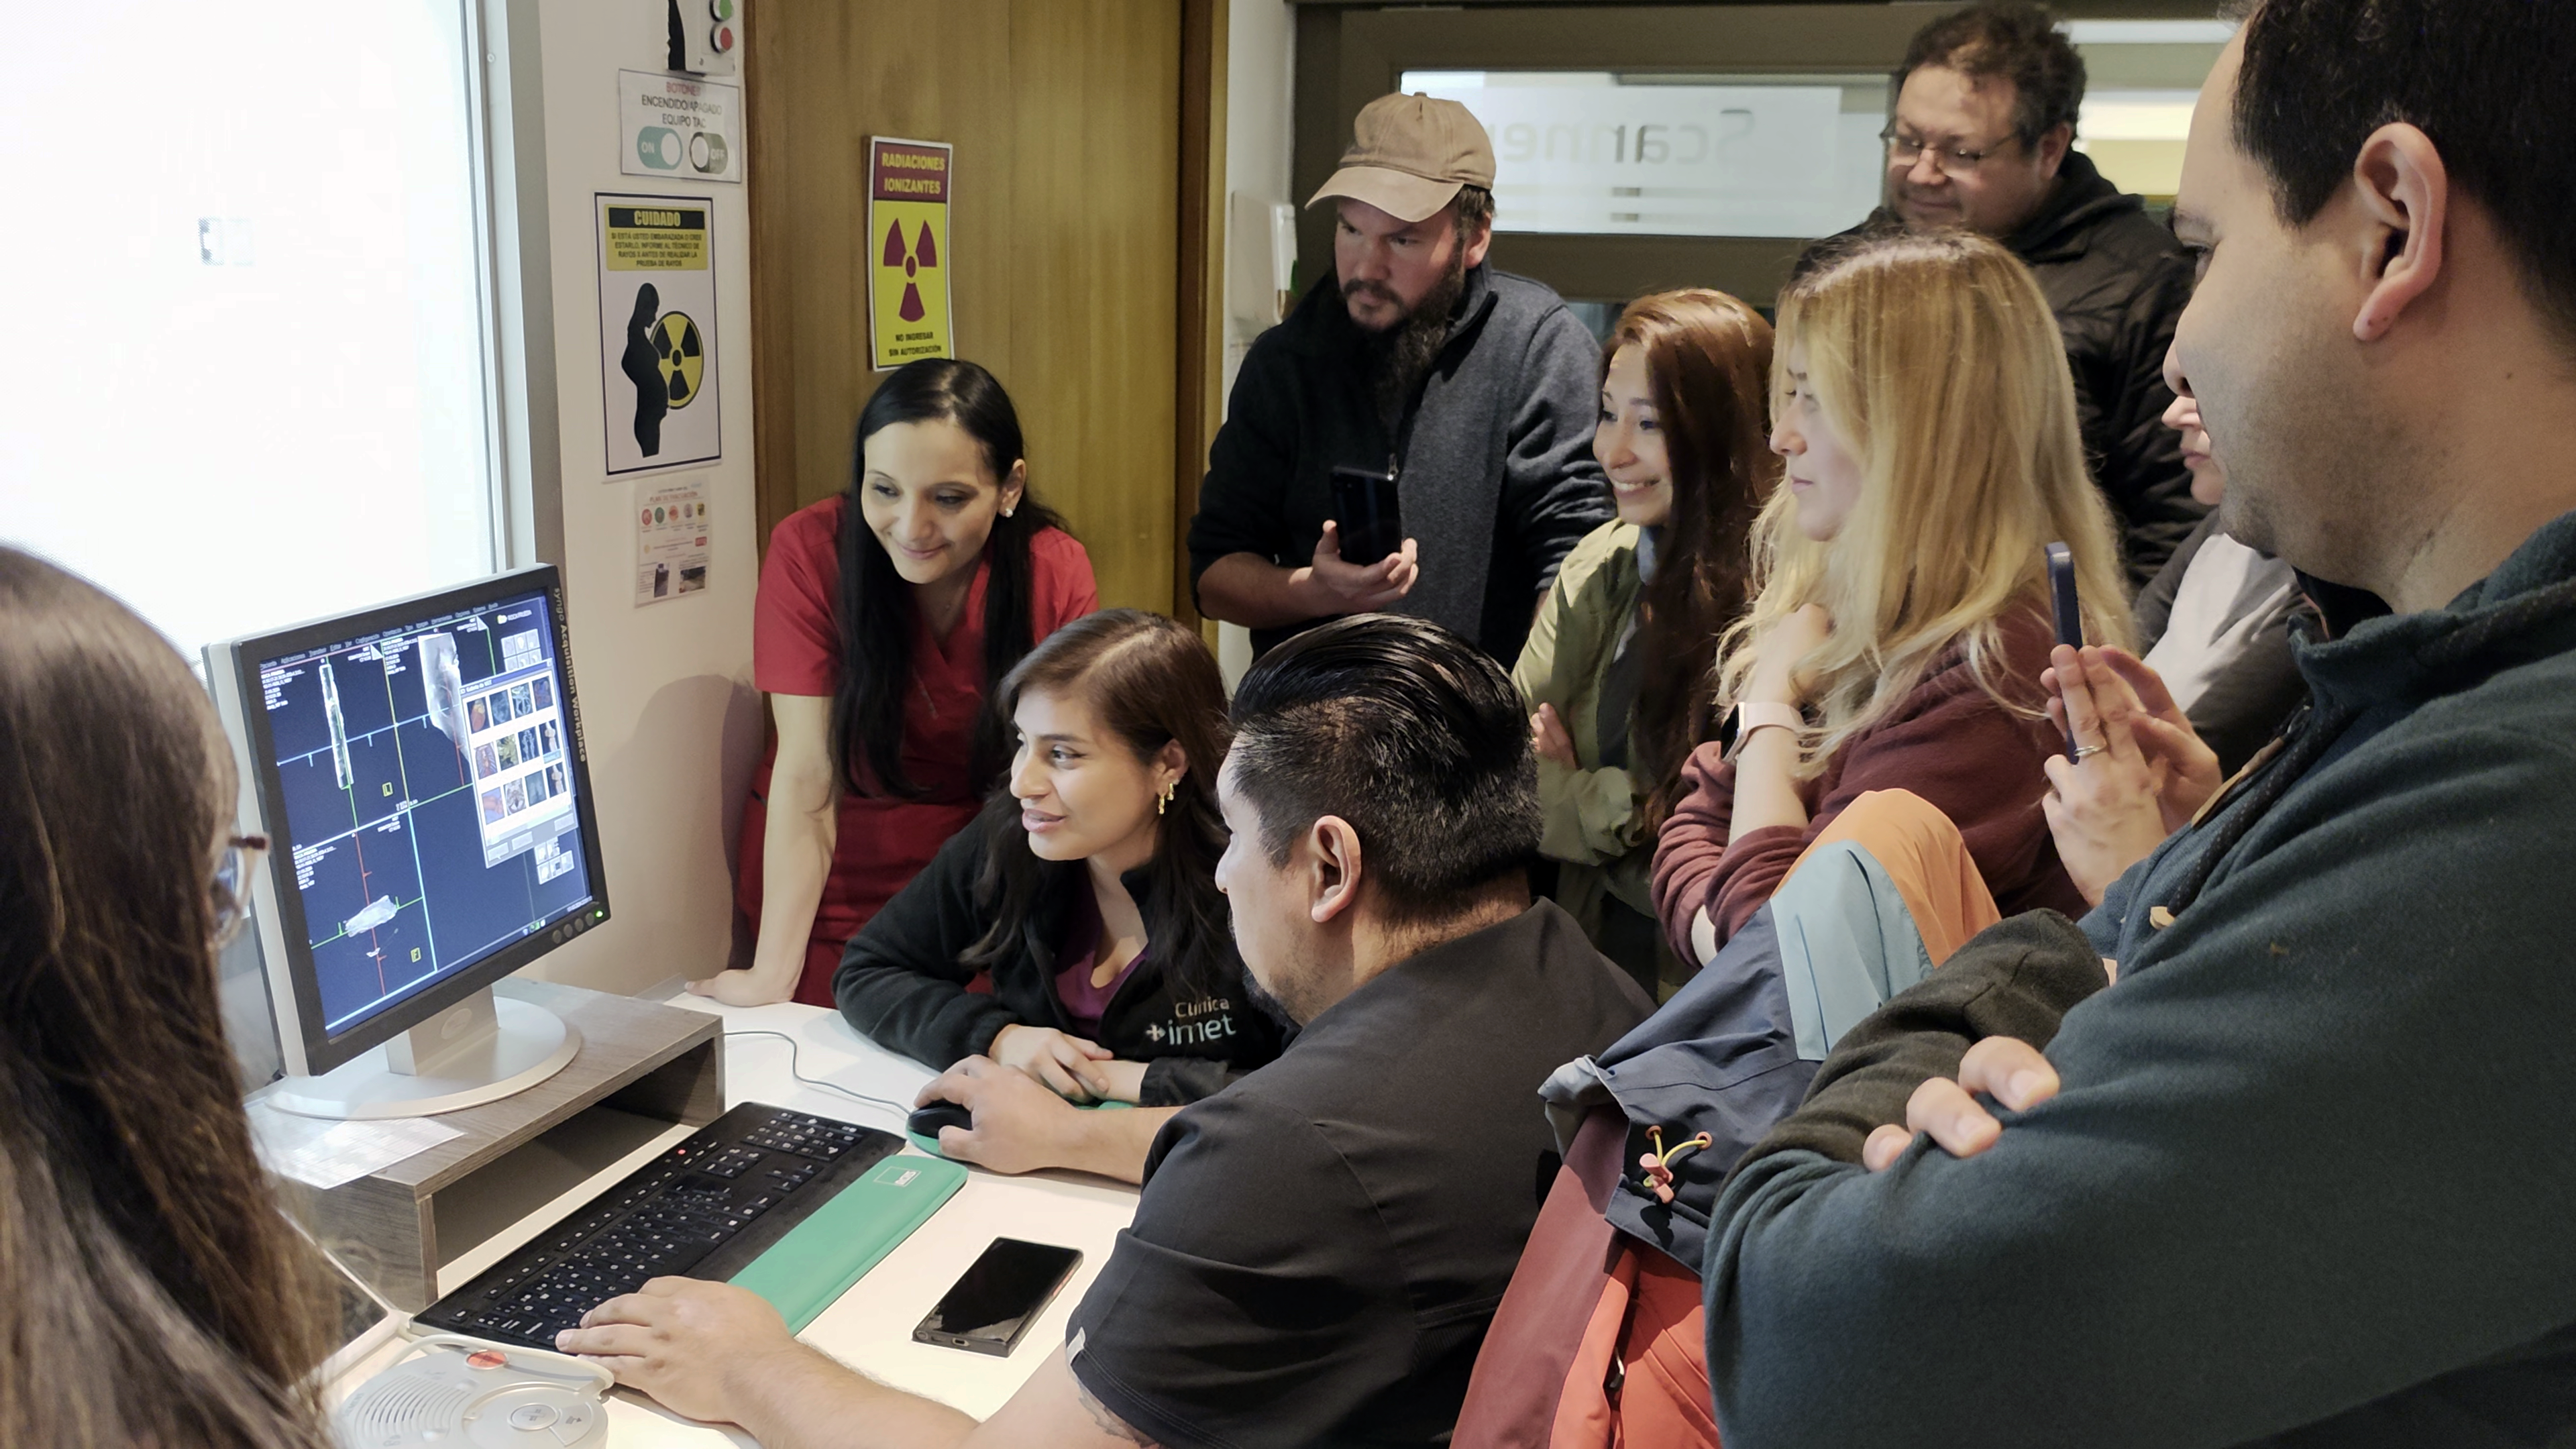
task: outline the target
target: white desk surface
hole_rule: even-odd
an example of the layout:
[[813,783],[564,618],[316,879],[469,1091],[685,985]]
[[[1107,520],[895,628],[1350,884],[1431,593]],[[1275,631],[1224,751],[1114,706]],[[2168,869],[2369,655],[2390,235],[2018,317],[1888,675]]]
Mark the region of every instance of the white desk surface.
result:
[[[1116,1236],[1133,1218],[1135,1189],[1088,1175],[1052,1172],[1009,1178],[972,1167],[967,1182],[937,1213],[808,1326],[800,1340],[886,1383],[944,1402],[981,1419],[996,1411],[1063,1340],[1068,1316],[1108,1258]],[[801,1074],[906,1106],[933,1073],[858,1036],[835,1011],[792,1004],[736,1009],[680,993],[668,1003],[724,1017],[727,1106],[753,1100],[901,1133],[904,1113],[805,1085],[790,1076],[790,1044],[775,1037],[731,1035],[759,1029],[793,1037]],[[1073,1246],[1085,1255],[1074,1275],[1006,1360],[914,1343],[910,1331],[996,1235]],[[440,1292],[450,1292],[694,1130],[676,1126],[441,1270]],[[611,1449],[753,1443],[747,1435],[679,1418],[642,1396],[622,1389],[610,1397]],[[346,1374],[325,1395],[332,1404],[390,1362],[399,1347],[388,1344]]]

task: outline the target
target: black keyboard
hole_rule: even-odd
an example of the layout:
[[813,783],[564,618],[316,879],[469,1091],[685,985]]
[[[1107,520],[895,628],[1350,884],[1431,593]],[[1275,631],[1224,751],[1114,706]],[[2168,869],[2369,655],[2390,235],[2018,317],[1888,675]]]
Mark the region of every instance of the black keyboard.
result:
[[426,1329],[552,1350],[555,1336],[601,1302],[634,1291],[656,1276],[681,1275],[719,1281],[728,1279],[874,1164],[901,1149],[903,1142],[892,1134],[766,1105],[740,1104],[415,1318]]

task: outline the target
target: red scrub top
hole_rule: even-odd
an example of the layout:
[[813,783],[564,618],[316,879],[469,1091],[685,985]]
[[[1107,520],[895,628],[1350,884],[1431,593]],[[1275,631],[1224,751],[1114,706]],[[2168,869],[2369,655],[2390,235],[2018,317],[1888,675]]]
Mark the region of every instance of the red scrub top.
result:
[[[911,781],[927,793],[915,800],[842,793],[835,853],[818,908],[795,1001],[831,1007],[831,981],[848,939],[925,866],[944,842],[973,819],[982,803],[969,778],[973,726],[986,697],[983,619],[989,564],[979,561],[960,621],[943,641],[916,615],[911,656],[916,688],[907,695],[902,760]],[[774,530],[756,599],[754,643],[755,686],[767,693],[831,697],[839,687],[846,650],[839,622],[839,537],[846,497],[836,496],[790,514]],[[1086,551],[1069,533],[1045,528],[1030,539],[1032,640],[1098,608],[1096,586]],[[766,805],[776,750],[773,742],[756,775],[741,827],[737,900],[756,932],[762,901]]]

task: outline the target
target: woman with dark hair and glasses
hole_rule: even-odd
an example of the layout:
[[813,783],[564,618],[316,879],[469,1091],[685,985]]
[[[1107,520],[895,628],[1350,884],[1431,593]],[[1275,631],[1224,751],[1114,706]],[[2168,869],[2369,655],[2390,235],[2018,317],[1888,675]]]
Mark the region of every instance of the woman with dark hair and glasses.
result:
[[325,1446],[329,1441],[308,1375],[331,1347],[327,1280],[277,1209],[252,1148],[233,1059],[220,1027],[214,954],[238,915],[239,849],[258,842],[232,835],[235,770],[206,695],[172,645],[102,591],[27,554],[0,546],[0,1067],[0,1369],[0,1445]]
[[[1224,691],[1215,661],[1197,632],[1159,614],[1115,608],[1069,624],[1036,647],[1005,680],[997,699],[1017,738],[1009,773],[974,827],[961,833],[851,941],[835,982],[839,1008],[861,1034],[934,1067],[959,1069],[923,1094],[973,1104],[975,1126],[942,1133],[944,1149],[1004,1172],[1063,1165],[1136,1181],[1165,1110],[1076,1117],[1056,1099],[1178,1109],[1278,1056],[1281,1033],[1249,993],[1214,870],[1227,844],[1213,781],[1229,742]],[[995,1108],[971,1087],[949,1090],[988,1067],[1016,1067],[1054,1092],[995,1131]]]
[[1042,637],[1098,607],[1093,573],[1085,550],[1030,493],[1020,425],[1007,394],[987,370],[971,362],[926,358],[893,371],[860,413],[851,490],[791,514],[775,529],[760,584],[754,627],[754,681],[769,697],[776,741],[754,780],[739,839],[738,906],[757,932],[750,967],[689,984],[692,991],[739,1006],[789,1000],[831,1006],[831,980],[847,941],[973,817],[1009,757],[1001,719],[987,705],[993,687]]

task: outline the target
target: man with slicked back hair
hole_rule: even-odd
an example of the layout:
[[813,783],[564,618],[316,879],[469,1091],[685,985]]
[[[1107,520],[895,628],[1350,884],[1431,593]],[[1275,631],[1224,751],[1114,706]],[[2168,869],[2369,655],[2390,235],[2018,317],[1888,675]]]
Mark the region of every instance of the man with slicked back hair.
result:
[[1091,1446],[1143,1443],[1218,1449],[1337,1445],[1445,1445],[1477,1354],[1556,1166],[1536,1088],[1559,1064],[1603,1050],[1648,1014],[1647,999],[1552,902],[1532,902],[1524,869],[1540,838],[1535,764],[1519,697],[1500,667],[1467,640],[1425,620],[1364,614],[1297,635],[1260,660],[1240,683],[1218,797],[1232,840],[1216,874],[1254,992],[1299,1033],[1281,1058],[1171,1117],[1154,1140],[1133,1225],[1071,1316],[1065,1345],[985,1424],[870,1382],[793,1343],[766,1304],[729,1286],[666,1278],[602,1307],[563,1341],[689,1416],[740,1423],[765,1444]]

